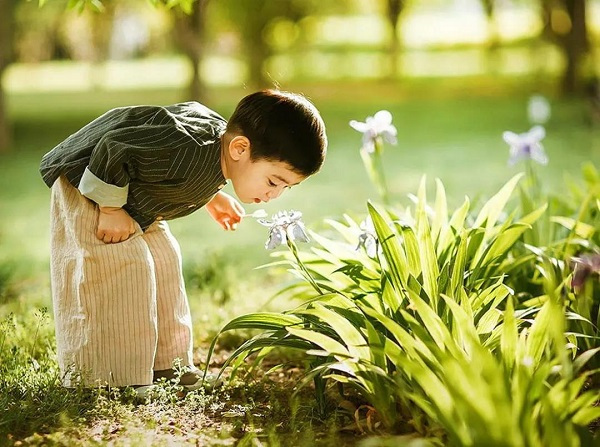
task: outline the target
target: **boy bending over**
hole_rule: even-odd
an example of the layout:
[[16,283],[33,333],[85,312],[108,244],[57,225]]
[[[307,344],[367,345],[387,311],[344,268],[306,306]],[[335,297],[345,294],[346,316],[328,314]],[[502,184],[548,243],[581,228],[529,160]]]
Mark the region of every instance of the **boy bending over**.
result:
[[173,361],[179,358],[187,372],[181,376],[180,383],[189,388],[200,385],[201,373],[193,367],[191,318],[183,280],[180,249],[166,221],[187,215],[203,207],[225,230],[235,230],[244,215],[244,209],[234,198],[219,190],[230,180],[239,200],[245,203],[267,202],[280,196],[285,189],[298,184],[319,170],[324,160],[327,143],[324,124],[316,108],[304,96],[273,90],[267,90],[248,95],[240,101],[229,121],[196,101],[168,106],[136,106],[113,109],[90,123],[58,145],[43,157],[40,170],[45,183],[52,188],[51,211],[51,279],[59,365],[65,386],[136,386],[140,394],[158,378],[174,378]]

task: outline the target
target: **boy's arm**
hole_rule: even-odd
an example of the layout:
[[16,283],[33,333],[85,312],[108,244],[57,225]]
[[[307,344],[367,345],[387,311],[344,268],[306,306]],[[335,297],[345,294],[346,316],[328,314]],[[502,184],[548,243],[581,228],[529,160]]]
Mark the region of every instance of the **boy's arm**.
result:
[[171,135],[171,126],[153,125],[117,129],[106,133],[93,150],[89,162],[80,181],[78,188],[82,194],[97,204],[100,212],[96,232],[97,238],[107,243],[122,242],[136,231],[136,223],[122,207],[127,203],[130,179],[140,176],[146,181],[160,181],[166,178],[169,168],[169,152],[161,144],[171,140],[164,140],[160,138]]
[[124,209],[115,207],[105,207],[99,206],[99,213],[98,224],[96,234],[97,238],[106,243],[117,243],[127,240],[136,230],[135,222]]
[[228,194],[219,191],[205,206],[206,210],[213,219],[226,230],[236,230],[238,225],[245,213],[244,209],[238,201]]

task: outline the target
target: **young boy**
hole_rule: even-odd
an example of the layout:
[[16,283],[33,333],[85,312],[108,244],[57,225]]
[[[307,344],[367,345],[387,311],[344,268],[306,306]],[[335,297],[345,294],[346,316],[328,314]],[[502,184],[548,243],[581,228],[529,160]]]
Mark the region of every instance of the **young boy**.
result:
[[85,385],[135,386],[141,391],[158,379],[174,377],[173,362],[178,358],[187,371],[180,379],[180,384],[192,388],[200,383],[201,373],[193,367],[191,318],[182,275],[180,248],[165,222],[205,207],[212,218],[226,230],[234,230],[244,215],[244,209],[235,199],[219,190],[230,180],[236,195],[244,203],[267,202],[319,170],[324,160],[327,143],[324,124],[316,108],[304,96],[275,90],[267,90],[248,95],[239,102],[229,122],[200,103],[190,102],[168,106],[132,106],[111,110],[70,136],[43,157],[40,170],[45,183],[52,188],[51,219],[51,273],[58,359],[65,386]]

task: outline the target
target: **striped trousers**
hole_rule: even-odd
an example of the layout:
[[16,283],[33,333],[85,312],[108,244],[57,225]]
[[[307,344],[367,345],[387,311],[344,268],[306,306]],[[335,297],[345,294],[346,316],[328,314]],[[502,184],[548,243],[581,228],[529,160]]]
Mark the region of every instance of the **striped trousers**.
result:
[[60,177],[52,186],[51,217],[51,277],[58,359],[64,386],[73,387],[80,383],[84,386],[112,386],[143,385],[152,383],[153,371],[171,368],[174,360],[180,358],[182,366],[192,366],[192,335],[191,318],[182,275],[180,248],[165,221],[155,222],[143,233],[140,227],[127,241],[107,245],[95,237],[99,208],[85,197],[64,178]]

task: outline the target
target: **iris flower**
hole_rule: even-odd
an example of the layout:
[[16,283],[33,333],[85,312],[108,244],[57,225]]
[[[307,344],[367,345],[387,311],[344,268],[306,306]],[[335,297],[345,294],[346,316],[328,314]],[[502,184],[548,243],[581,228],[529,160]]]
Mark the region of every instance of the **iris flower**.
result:
[[593,274],[600,274],[600,254],[585,254],[579,257],[573,257],[572,261],[574,265],[574,270],[571,285],[576,291],[580,290],[589,276]]
[[509,131],[503,132],[503,139],[510,147],[509,165],[513,165],[522,160],[532,160],[543,165],[548,164],[548,158],[540,141],[545,137],[545,129],[540,125],[532,127],[527,133],[518,134]]
[[363,247],[370,258],[375,258],[377,253],[378,245],[378,241],[375,230],[373,222],[369,215],[360,225],[361,233],[359,234],[357,250]]
[[536,124],[545,124],[549,119],[551,115],[551,109],[550,105],[548,101],[544,96],[540,95],[534,95],[529,98],[527,110],[528,116],[531,123]]
[[367,152],[372,154],[375,150],[375,143],[377,138],[381,138],[391,144],[395,145],[397,142],[397,129],[392,123],[392,116],[390,112],[386,110],[380,110],[373,117],[369,116],[366,118],[366,122],[361,122],[354,120],[350,121],[349,125],[354,129],[362,133],[363,133],[363,149]]
[[304,242],[310,242],[304,224],[301,219],[302,213],[298,211],[289,210],[291,211],[281,211],[272,216],[271,220],[261,219],[256,219],[260,224],[269,227],[269,236],[264,248],[271,250],[286,242],[288,238],[292,241],[297,240]]

